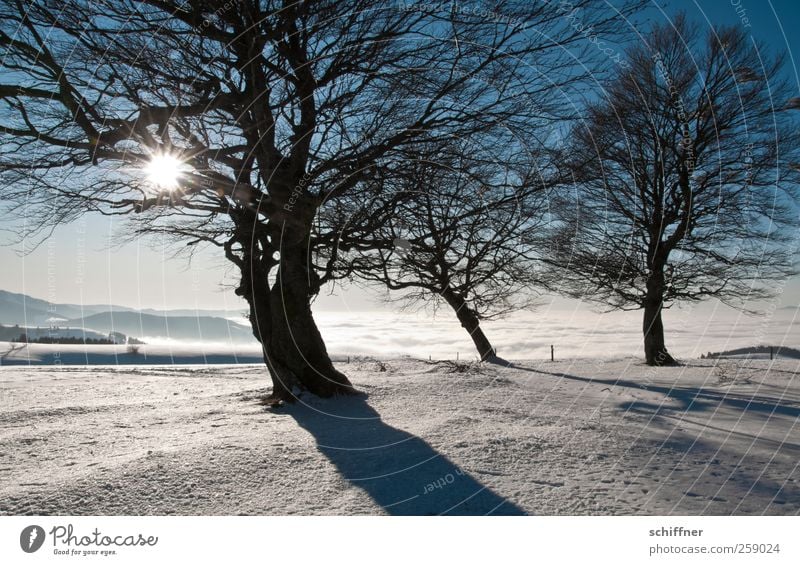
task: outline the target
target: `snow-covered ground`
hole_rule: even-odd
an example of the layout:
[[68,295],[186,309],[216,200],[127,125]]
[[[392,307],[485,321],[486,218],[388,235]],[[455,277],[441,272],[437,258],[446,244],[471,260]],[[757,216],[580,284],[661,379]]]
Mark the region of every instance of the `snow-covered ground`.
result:
[[635,358],[600,361],[520,362],[511,367],[486,365],[455,373],[450,365],[403,359],[382,362],[362,359],[340,366],[366,396],[325,400],[305,397],[300,404],[270,410],[259,403],[269,381],[260,366],[134,367],[2,367],[0,375],[0,513],[5,514],[619,514],[798,514],[800,510],[800,365],[789,361],[693,361],[679,368],[648,368]]

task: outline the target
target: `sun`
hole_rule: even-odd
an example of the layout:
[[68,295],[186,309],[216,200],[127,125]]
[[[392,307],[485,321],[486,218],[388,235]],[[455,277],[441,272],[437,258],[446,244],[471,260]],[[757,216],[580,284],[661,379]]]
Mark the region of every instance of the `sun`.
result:
[[149,181],[158,187],[164,189],[172,189],[176,188],[181,177],[186,168],[183,162],[175,156],[167,154],[161,154],[152,156],[145,169]]

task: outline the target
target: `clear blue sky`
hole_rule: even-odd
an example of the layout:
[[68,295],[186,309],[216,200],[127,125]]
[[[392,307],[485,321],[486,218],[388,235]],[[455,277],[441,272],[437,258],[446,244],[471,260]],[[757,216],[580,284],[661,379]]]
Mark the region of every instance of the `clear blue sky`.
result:
[[[22,255],[23,249],[20,245],[0,246],[0,288],[28,294],[53,301],[79,303],[113,303],[136,307],[171,308],[219,308],[242,309],[244,303],[232,293],[233,273],[217,250],[202,251],[191,264],[185,259],[172,259],[172,250],[156,239],[141,242],[137,245],[115,246],[115,233],[119,228],[120,219],[88,217],[76,223],[59,228],[52,239],[30,254]],[[718,24],[741,25],[756,38],[777,49],[786,49],[790,54],[788,73],[800,92],[800,0],[668,0],[653,4],[649,12],[650,21],[664,21],[680,10],[705,25]],[[364,298],[359,290],[352,290],[337,297],[321,297],[319,308],[333,310],[370,308],[373,303]],[[790,280],[785,289],[783,305],[796,305],[800,300],[800,280]],[[0,232],[0,243],[10,239]]]

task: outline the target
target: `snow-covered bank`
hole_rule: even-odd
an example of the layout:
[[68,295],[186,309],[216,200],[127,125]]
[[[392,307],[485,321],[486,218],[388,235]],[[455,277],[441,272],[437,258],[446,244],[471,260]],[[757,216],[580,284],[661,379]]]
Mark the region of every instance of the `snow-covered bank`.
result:
[[330,400],[310,398],[303,404],[271,410],[258,403],[268,381],[262,369],[254,367],[153,368],[3,367],[0,371],[0,514],[402,514],[473,513],[530,514],[797,514],[800,510],[799,436],[800,382],[796,361],[696,362],[680,368],[647,368],[631,358],[597,363],[519,363],[513,368],[486,366],[453,373],[451,366],[410,360],[364,361],[341,366],[368,397]]
[[105,366],[128,365],[194,365],[263,363],[263,357],[259,345],[248,345],[237,346],[209,343],[204,344],[175,342],[166,344],[122,345],[68,344],[32,344],[0,342],[0,366],[10,365]]

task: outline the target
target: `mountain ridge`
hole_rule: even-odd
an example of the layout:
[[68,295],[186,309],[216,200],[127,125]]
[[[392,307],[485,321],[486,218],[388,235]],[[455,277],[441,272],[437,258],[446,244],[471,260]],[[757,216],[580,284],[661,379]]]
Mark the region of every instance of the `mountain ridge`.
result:
[[162,338],[179,340],[248,342],[253,340],[251,328],[229,318],[243,318],[241,311],[177,309],[173,310],[137,309],[116,305],[54,303],[27,295],[0,290],[0,324],[7,326],[33,327],[52,326],[79,328],[107,334],[113,331],[136,337]]

